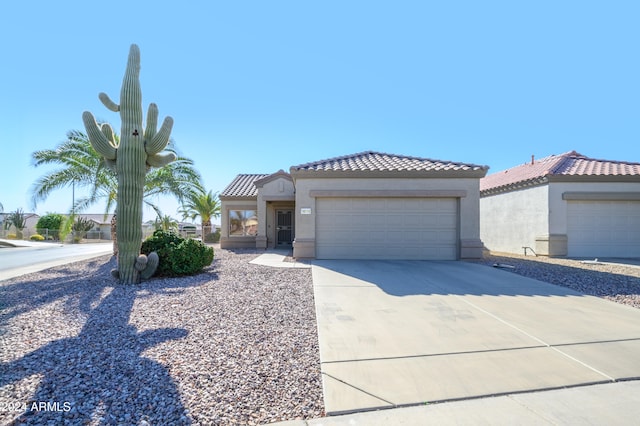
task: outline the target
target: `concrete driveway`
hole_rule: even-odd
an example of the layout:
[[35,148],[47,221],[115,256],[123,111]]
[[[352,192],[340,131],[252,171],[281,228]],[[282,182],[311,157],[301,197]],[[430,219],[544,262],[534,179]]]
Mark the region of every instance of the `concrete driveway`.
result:
[[640,377],[640,310],[500,270],[465,262],[365,261],[314,261],[312,269],[318,326],[326,414],[332,414],[503,394],[610,382]]

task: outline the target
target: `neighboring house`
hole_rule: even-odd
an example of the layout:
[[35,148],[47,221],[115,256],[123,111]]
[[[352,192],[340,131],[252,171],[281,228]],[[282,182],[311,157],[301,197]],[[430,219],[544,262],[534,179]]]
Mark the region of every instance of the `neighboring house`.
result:
[[594,159],[573,151],[529,162],[485,177],[480,182],[480,202],[481,238],[486,247],[492,251],[524,254],[524,247],[532,248],[537,255],[581,257],[640,257],[640,163]]
[[293,247],[293,256],[297,258],[342,259],[441,259],[478,258],[483,254],[479,231],[479,179],[487,173],[487,166],[436,160],[368,151],[294,166],[287,173],[281,170],[273,174],[240,174],[221,192],[221,248],[255,247]]

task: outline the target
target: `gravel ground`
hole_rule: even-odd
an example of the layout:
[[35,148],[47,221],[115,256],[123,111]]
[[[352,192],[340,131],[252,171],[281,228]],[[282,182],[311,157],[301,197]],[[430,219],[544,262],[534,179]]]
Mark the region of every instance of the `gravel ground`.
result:
[[513,254],[493,253],[485,258],[472,262],[489,265],[500,264],[512,266],[515,268],[505,268],[507,271],[576,290],[585,294],[602,297],[615,302],[640,308],[640,267],[627,265],[620,263],[584,263],[578,260],[517,255]]
[[213,265],[197,276],[177,279],[153,279],[136,286],[117,286],[108,273],[116,264],[109,256],[67,265],[0,282],[0,424],[87,424],[91,425],[222,424],[263,424],[281,420],[314,418],[324,415],[319,355],[311,274],[309,269],[276,269],[247,263],[258,255],[255,251],[230,251],[218,249]]
[[[148,425],[163,424],[264,424],[282,420],[316,418],[324,415],[318,344],[311,274],[309,269],[276,269],[247,263],[258,255],[254,250],[232,251],[217,249],[214,263],[200,275],[178,279],[154,279],[137,286],[116,286],[109,273],[116,261],[108,256],[51,269],[0,282],[0,424]],[[505,270],[640,308],[640,268],[614,264],[587,264],[572,260],[528,256],[493,254],[474,263],[511,265],[515,268]]]

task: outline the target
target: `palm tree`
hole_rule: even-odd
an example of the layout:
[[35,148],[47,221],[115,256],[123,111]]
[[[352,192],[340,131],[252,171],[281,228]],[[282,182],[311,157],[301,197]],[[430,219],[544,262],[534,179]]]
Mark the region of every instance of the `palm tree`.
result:
[[213,194],[211,190],[205,193],[203,189],[197,189],[188,192],[183,202],[181,212],[183,216],[183,220],[188,218],[194,220],[199,216],[201,219],[203,237],[203,241],[207,242],[207,235],[211,233],[212,228],[211,219],[220,217],[221,208],[217,193]]
[[26,218],[23,210],[19,208],[14,212],[7,215],[5,219],[4,226],[7,230],[12,226],[14,226],[16,230],[16,239],[21,240],[23,237],[22,231],[26,226]]
[[[105,216],[115,208],[117,193],[117,176],[105,163],[102,158],[92,147],[85,133],[77,130],[72,130],[67,133],[67,140],[62,142],[54,149],[41,150],[32,153],[32,163],[36,167],[48,164],[61,165],[61,168],[45,174],[34,182],[32,193],[32,200],[34,208],[39,201],[44,201],[54,191],[71,185],[88,189],[90,194],[75,201],[69,210],[76,213],[84,210],[101,200],[106,201]],[[177,159],[165,167],[152,169],[146,176],[143,202],[158,211],[153,201],[160,195],[175,196],[181,203],[185,195],[195,188],[198,190],[202,188],[200,173],[194,168],[192,159],[180,156],[175,147],[175,142],[171,140],[166,150],[176,154]]]
[[72,227],[73,232],[74,230],[73,241],[75,243],[79,243],[94,226],[94,223],[90,220],[86,218],[78,217]]
[[[81,211],[101,200],[105,200],[107,204],[105,215],[112,210],[116,201],[117,189],[117,177],[107,166],[91,146],[86,135],[79,131],[73,130],[67,133],[68,139],[60,144],[53,150],[45,150],[37,151],[32,154],[33,165],[37,167],[47,164],[56,164],[64,166],[39,178],[34,184],[32,195],[32,199],[34,206],[40,201],[44,201],[53,191],[73,185],[90,189],[89,195],[76,201],[70,210],[75,211]],[[146,175],[145,190],[145,204],[155,208],[152,199],[160,195],[171,195],[182,201],[184,194],[191,191],[193,187],[201,188],[201,176],[193,167],[193,160],[180,156],[175,148],[175,144],[172,140],[167,149],[177,155],[177,160],[160,169],[153,169]]]
[[164,215],[162,216],[158,216],[155,221],[155,228],[159,230],[168,231],[177,231],[179,227],[178,222],[173,218],[168,215]]

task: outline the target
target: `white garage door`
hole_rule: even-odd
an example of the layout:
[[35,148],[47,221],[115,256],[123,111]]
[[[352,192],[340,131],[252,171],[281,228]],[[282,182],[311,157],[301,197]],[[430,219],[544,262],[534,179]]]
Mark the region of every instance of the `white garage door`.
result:
[[455,260],[457,256],[458,223],[457,200],[452,198],[318,198],[316,205],[316,257],[320,259],[414,259],[437,260]]
[[640,257],[640,201],[568,201],[568,255],[578,257]]

